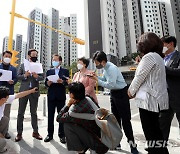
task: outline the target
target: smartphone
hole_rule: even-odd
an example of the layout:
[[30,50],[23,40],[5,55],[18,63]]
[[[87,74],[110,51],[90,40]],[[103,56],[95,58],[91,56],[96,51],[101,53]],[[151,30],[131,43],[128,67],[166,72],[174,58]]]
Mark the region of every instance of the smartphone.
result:
[[69,80],[69,77],[66,77],[64,74],[63,77],[64,78],[67,80]]
[[90,74],[86,74],[86,76],[91,77],[92,77],[94,76]]
[[37,86],[35,89],[36,93],[38,90]]

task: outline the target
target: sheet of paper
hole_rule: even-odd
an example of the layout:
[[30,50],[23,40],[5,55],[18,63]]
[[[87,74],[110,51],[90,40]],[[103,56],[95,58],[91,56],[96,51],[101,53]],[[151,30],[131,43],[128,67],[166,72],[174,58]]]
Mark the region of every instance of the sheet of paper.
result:
[[0,75],[2,72],[2,75],[0,77],[0,81],[8,81],[12,80],[12,71],[0,69]]
[[43,70],[42,65],[43,64],[39,63],[30,62],[30,72],[34,72],[38,74],[44,73],[43,72]]
[[29,71],[30,73],[34,72],[38,74],[44,73],[43,72],[42,64],[41,63],[29,62],[28,60],[24,59],[24,63],[25,71]]
[[135,98],[142,99],[142,100],[146,100],[147,98],[146,93],[148,93],[142,90],[139,90],[136,94]]
[[25,71],[30,71],[30,62],[28,60],[24,59],[24,65]]
[[57,75],[51,75],[47,77],[49,81],[52,81],[53,83],[57,83],[57,81],[59,78],[59,76]]

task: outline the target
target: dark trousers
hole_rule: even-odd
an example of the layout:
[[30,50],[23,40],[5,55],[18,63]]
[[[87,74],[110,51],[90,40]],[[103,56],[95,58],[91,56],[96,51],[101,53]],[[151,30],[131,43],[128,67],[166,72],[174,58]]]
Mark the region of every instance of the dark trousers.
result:
[[17,132],[20,134],[22,134],[23,130],[23,124],[24,116],[28,100],[29,100],[30,106],[31,119],[31,123],[33,130],[33,132],[38,133],[38,126],[37,115],[38,99],[40,97],[34,97],[34,95],[32,94],[29,95],[19,99],[18,117],[17,120]]
[[[65,100],[55,100],[51,101],[53,100],[48,100],[48,136],[53,137],[54,131],[54,120],[55,110],[57,107],[57,113],[59,113],[62,108],[63,108],[65,104]],[[64,130],[63,123],[59,123],[59,127],[58,132],[59,137],[63,137],[65,136],[64,134]]]
[[65,130],[65,134],[67,143],[67,147],[69,151],[81,151],[89,148],[95,151],[96,151],[97,154],[105,154],[108,150],[108,149],[100,140],[100,139],[93,134],[93,135],[88,131],[82,127],[76,124],[70,123],[65,123],[64,126]]
[[139,109],[140,117],[141,122],[143,131],[147,142],[148,148],[148,153],[151,154],[167,154],[169,153],[167,148],[166,145],[167,145],[165,140],[164,139],[160,128],[159,121],[159,113],[153,112],[147,110],[141,109]]
[[160,124],[160,127],[161,129],[165,140],[168,141],[169,137],[170,130],[171,124],[173,118],[175,113],[176,113],[176,115],[179,125],[179,129],[180,127],[180,110],[175,110],[170,106],[168,110],[164,110],[160,112],[159,120]]
[[129,100],[127,93],[127,87],[124,88],[120,90],[111,90],[111,94],[110,98],[111,104],[111,108],[112,112],[115,116],[120,126],[122,125],[123,129],[128,140],[128,143],[132,142],[133,144],[134,142],[133,132],[131,122],[131,116]]

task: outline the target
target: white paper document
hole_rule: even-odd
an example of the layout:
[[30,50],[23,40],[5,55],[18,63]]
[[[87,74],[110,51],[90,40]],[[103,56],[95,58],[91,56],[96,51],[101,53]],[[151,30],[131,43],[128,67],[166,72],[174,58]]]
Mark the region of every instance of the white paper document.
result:
[[59,78],[59,76],[57,75],[51,75],[47,77],[48,80],[54,82],[52,83],[57,83],[57,81]]
[[136,94],[135,98],[137,98],[142,100],[146,100],[147,98],[146,93],[147,95],[147,92],[142,90],[139,90]]
[[34,72],[38,74],[44,73],[43,72],[42,64],[41,63],[31,62],[27,61],[29,60],[24,59],[24,63],[25,71],[29,71],[30,73]]
[[12,71],[0,69],[0,74],[2,74],[0,77],[0,81],[8,81],[12,80]]

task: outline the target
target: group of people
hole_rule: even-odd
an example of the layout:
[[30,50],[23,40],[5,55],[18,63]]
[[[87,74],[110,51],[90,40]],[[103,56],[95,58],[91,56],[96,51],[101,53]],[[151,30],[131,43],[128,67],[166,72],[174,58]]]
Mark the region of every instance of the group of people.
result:
[[[69,110],[79,113],[89,113],[93,114],[95,112],[88,101],[87,96],[99,107],[94,88],[96,84],[105,88],[110,89],[110,95],[111,111],[115,116],[121,128],[123,128],[124,132],[131,149],[131,153],[138,154],[137,146],[134,139],[133,131],[131,122],[130,99],[135,98],[139,109],[141,123],[144,134],[147,141],[147,146],[145,149],[150,154],[157,154],[155,153],[165,154],[169,153],[167,148],[167,144],[172,120],[175,112],[180,125],[180,107],[178,104],[180,97],[177,95],[180,88],[179,80],[180,72],[180,54],[176,49],[176,38],[172,36],[166,36],[160,39],[156,34],[150,32],[142,34],[139,40],[137,46],[138,51],[141,57],[138,63],[134,79],[129,87],[127,85],[118,67],[107,60],[106,54],[102,51],[95,52],[92,58],[97,69],[103,69],[103,76],[97,76],[96,72],[88,70],[89,60],[83,57],[77,60],[77,64],[78,72],[74,74],[71,84],[69,81],[69,71],[62,67],[62,57],[57,54],[53,55],[52,60],[52,66],[54,67],[46,72],[45,84],[48,88],[47,96],[48,104],[48,118],[47,135],[43,142],[49,142],[53,139],[54,129],[54,116],[57,109],[58,115],[56,119],[59,123],[58,134],[61,143],[67,143],[68,150],[84,154],[89,148],[95,151],[99,154],[103,154],[108,151],[108,147],[101,142],[100,130],[94,119],[90,120],[74,117],[70,114]],[[0,142],[4,138],[10,139],[8,131],[10,109],[11,103],[14,99],[19,98],[19,105],[17,121],[17,135],[15,139],[16,143],[22,139],[24,115],[28,100],[30,104],[31,122],[33,130],[32,136],[39,140],[43,139],[38,131],[37,112],[39,93],[39,81],[45,80],[43,74],[38,74],[34,72],[25,71],[24,64],[21,65],[17,73],[15,68],[10,64],[12,53],[6,50],[3,54],[2,64],[0,65],[0,69],[12,71],[12,80],[8,81],[0,81]],[[31,62],[37,62],[38,52],[34,49],[28,50],[28,60]],[[14,86],[18,80],[21,82],[19,93],[14,94]],[[58,75],[59,79],[55,82],[48,80],[49,75]],[[66,104],[66,86],[68,88],[70,99]],[[120,143],[116,149],[121,149]],[[0,152],[6,149],[0,147]]]

